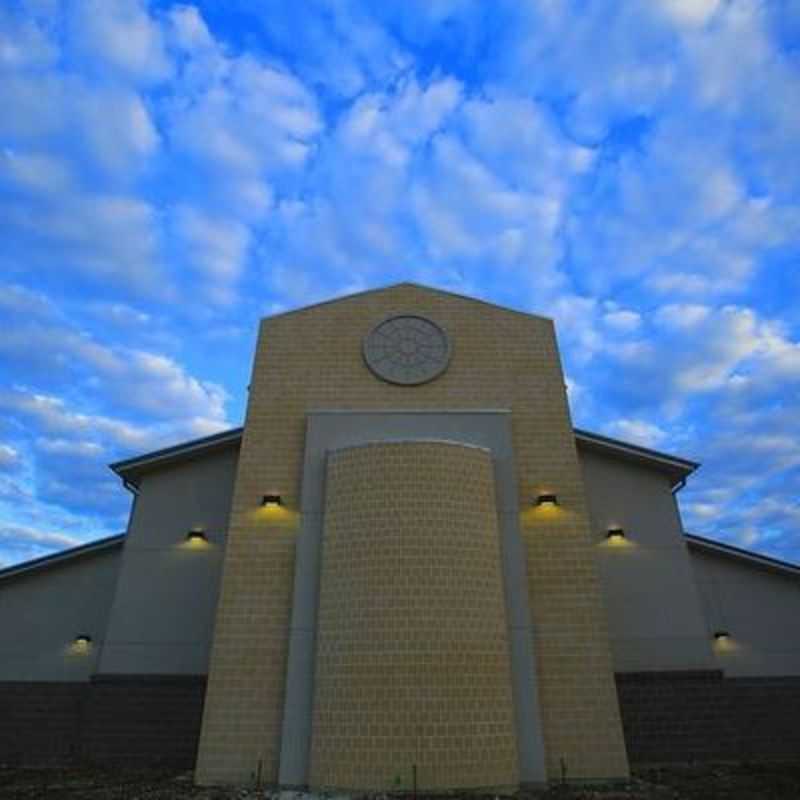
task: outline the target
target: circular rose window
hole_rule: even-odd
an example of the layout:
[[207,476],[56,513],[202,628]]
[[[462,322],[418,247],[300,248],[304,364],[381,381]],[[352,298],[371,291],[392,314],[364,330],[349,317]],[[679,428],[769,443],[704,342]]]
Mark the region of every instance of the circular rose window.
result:
[[363,350],[366,363],[377,376],[391,383],[410,385],[420,384],[432,380],[445,370],[449,361],[451,348],[447,335],[443,328],[427,318],[417,315],[398,315],[389,318],[375,326],[364,339]]

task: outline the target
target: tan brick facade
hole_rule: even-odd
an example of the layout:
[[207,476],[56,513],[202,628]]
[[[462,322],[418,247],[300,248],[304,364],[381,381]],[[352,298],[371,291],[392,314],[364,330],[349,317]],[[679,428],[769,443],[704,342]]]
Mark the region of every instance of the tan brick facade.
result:
[[415,764],[419,789],[489,786],[514,787],[519,783],[508,640],[492,461],[488,451],[474,447],[436,443],[392,443],[355,447],[334,454],[329,460],[320,594],[310,784],[315,787],[389,789],[410,788]]
[[[196,776],[201,783],[247,781],[260,767],[264,780],[277,780],[293,575],[294,542],[299,523],[298,510],[306,412],[313,409],[469,409],[506,408],[511,410],[522,534],[527,548],[527,567],[549,776],[559,776],[562,758],[570,778],[626,775],[627,766],[614,684],[604,609],[589,537],[583,490],[552,322],[405,283],[262,321],[234,495]],[[409,311],[426,315],[449,331],[454,349],[449,369],[434,381],[420,386],[396,386],[375,378],[364,364],[360,341],[375,323],[389,314]],[[560,506],[554,511],[532,509],[530,502],[542,489],[558,494]],[[258,506],[263,493],[280,491],[287,508],[277,513],[263,512]]]

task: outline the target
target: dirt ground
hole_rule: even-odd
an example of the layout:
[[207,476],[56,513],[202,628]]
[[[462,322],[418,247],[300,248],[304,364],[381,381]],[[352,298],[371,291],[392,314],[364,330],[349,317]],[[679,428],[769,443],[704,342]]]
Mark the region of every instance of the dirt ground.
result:
[[[517,800],[800,800],[800,758],[797,763],[767,764],[708,765],[636,770],[631,782],[615,786],[553,786],[545,791],[522,793]],[[193,787],[191,772],[177,775],[173,772],[81,769],[14,769],[0,767],[0,800],[133,800],[257,800],[321,800],[326,795],[305,795],[265,788],[214,789]],[[494,796],[469,795],[470,800],[495,800]],[[383,795],[381,800],[392,800],[393,795]],[[420,794],[416,800],[433,800]],[[454,800],[458,795],[449,795],[447,800]],[[334,800],[344,800],[340,794]]]

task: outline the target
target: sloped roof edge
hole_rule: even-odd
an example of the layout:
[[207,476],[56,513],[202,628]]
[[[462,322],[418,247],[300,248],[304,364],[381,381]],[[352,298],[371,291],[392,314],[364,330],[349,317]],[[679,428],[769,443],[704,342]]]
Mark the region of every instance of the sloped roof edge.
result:
[[689,548],[703,552],[711,553],[747,563],[752,566],[756,566],[790,575],[795,578],[800,577],[800,565],[767,556],[715,540],[684,532],[685,537]]
[[660,469],[668,474],[673,480],[673,487],[679,485],[700,466],[699,462],[694,461],[599,434],[576,428],[574,431],[577,444],[587,449],[618,457],[630,461],[646,464]]
[[239,446],[244,428],[240,426],[205,437],[181,443],[110,464],[110,469],[118,475],[124,482],[134,484],[140,473],[152,467],[189,459],[197,455],[203,455],[217,449],[222,449],[229,446]]
[[58,565],[64,562],[118,547],[122,546],[126,535],[122,533],[93,541],[41,557],[0,569],[0,580],[15,577],[36,570]]
[[[136,485],[136,480],[143,472],[152,468],[189,459],[212,451],[230,446],[238,446],[243,432],[243,427],[236,427],[216,434],[165,448],[111,464],[110,468],[126,482]],[[580,429],[574,429],[577,444],[631,460],[643,462],[666,471],[673,477],[679,480],[690,474],[700,465],[696,462],[607,437]]]
[[[684,536],[690,549],[721,555],[744,563],[796,577],[800,577],[800,565],[763,555],[715,540],[684,532]],[[37,570],[47,568],[82,557],[123,546],[125,539],[124,533],[86,543],[69,549],[0,569],[0,580],[11,578]]]
[[276,319],[291,315],[298,314],[342,301],[403,287],[412,287],[426,291],[436,293],[479,304],[510,313],[553,322],[550,317],[504,306],[494,302],[440,288],[427,285],[412,281],[402,281],[397,283],[372,288],[346,294],[324,300],[304,306],[262,317],[262,321]]

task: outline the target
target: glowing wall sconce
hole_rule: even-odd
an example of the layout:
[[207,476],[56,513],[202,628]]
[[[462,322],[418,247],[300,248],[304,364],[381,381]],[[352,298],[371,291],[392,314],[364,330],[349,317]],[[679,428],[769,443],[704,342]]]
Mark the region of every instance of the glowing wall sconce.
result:
[[204,531],[198,528],[189,530],[186,535],[186,541],[192,543],[199,543],[208,541],[207,537]]
[[726,641],[730,635],[727,630],[717,630],[713,632],[713,637],[715,641],[722,642]]
[[558,506],[558,500],[556,495],[551,493],[544,493],[538,495],[534,504],[538,507],[554,507]]
[[276,494],[264,494],[262,500],[261,505],[268,508],[273,507],[278,507],[282,506],[282,498],[280,494]]
[[81,648],[87,648],[92,642],[92,638],[87,634],[80,634],[75,637],[74,642],[74,646]]
[[612,526],[607,531],[607,539],[614,541],[618,541],[625,538],[625,533],[624,529],[618,526]]

